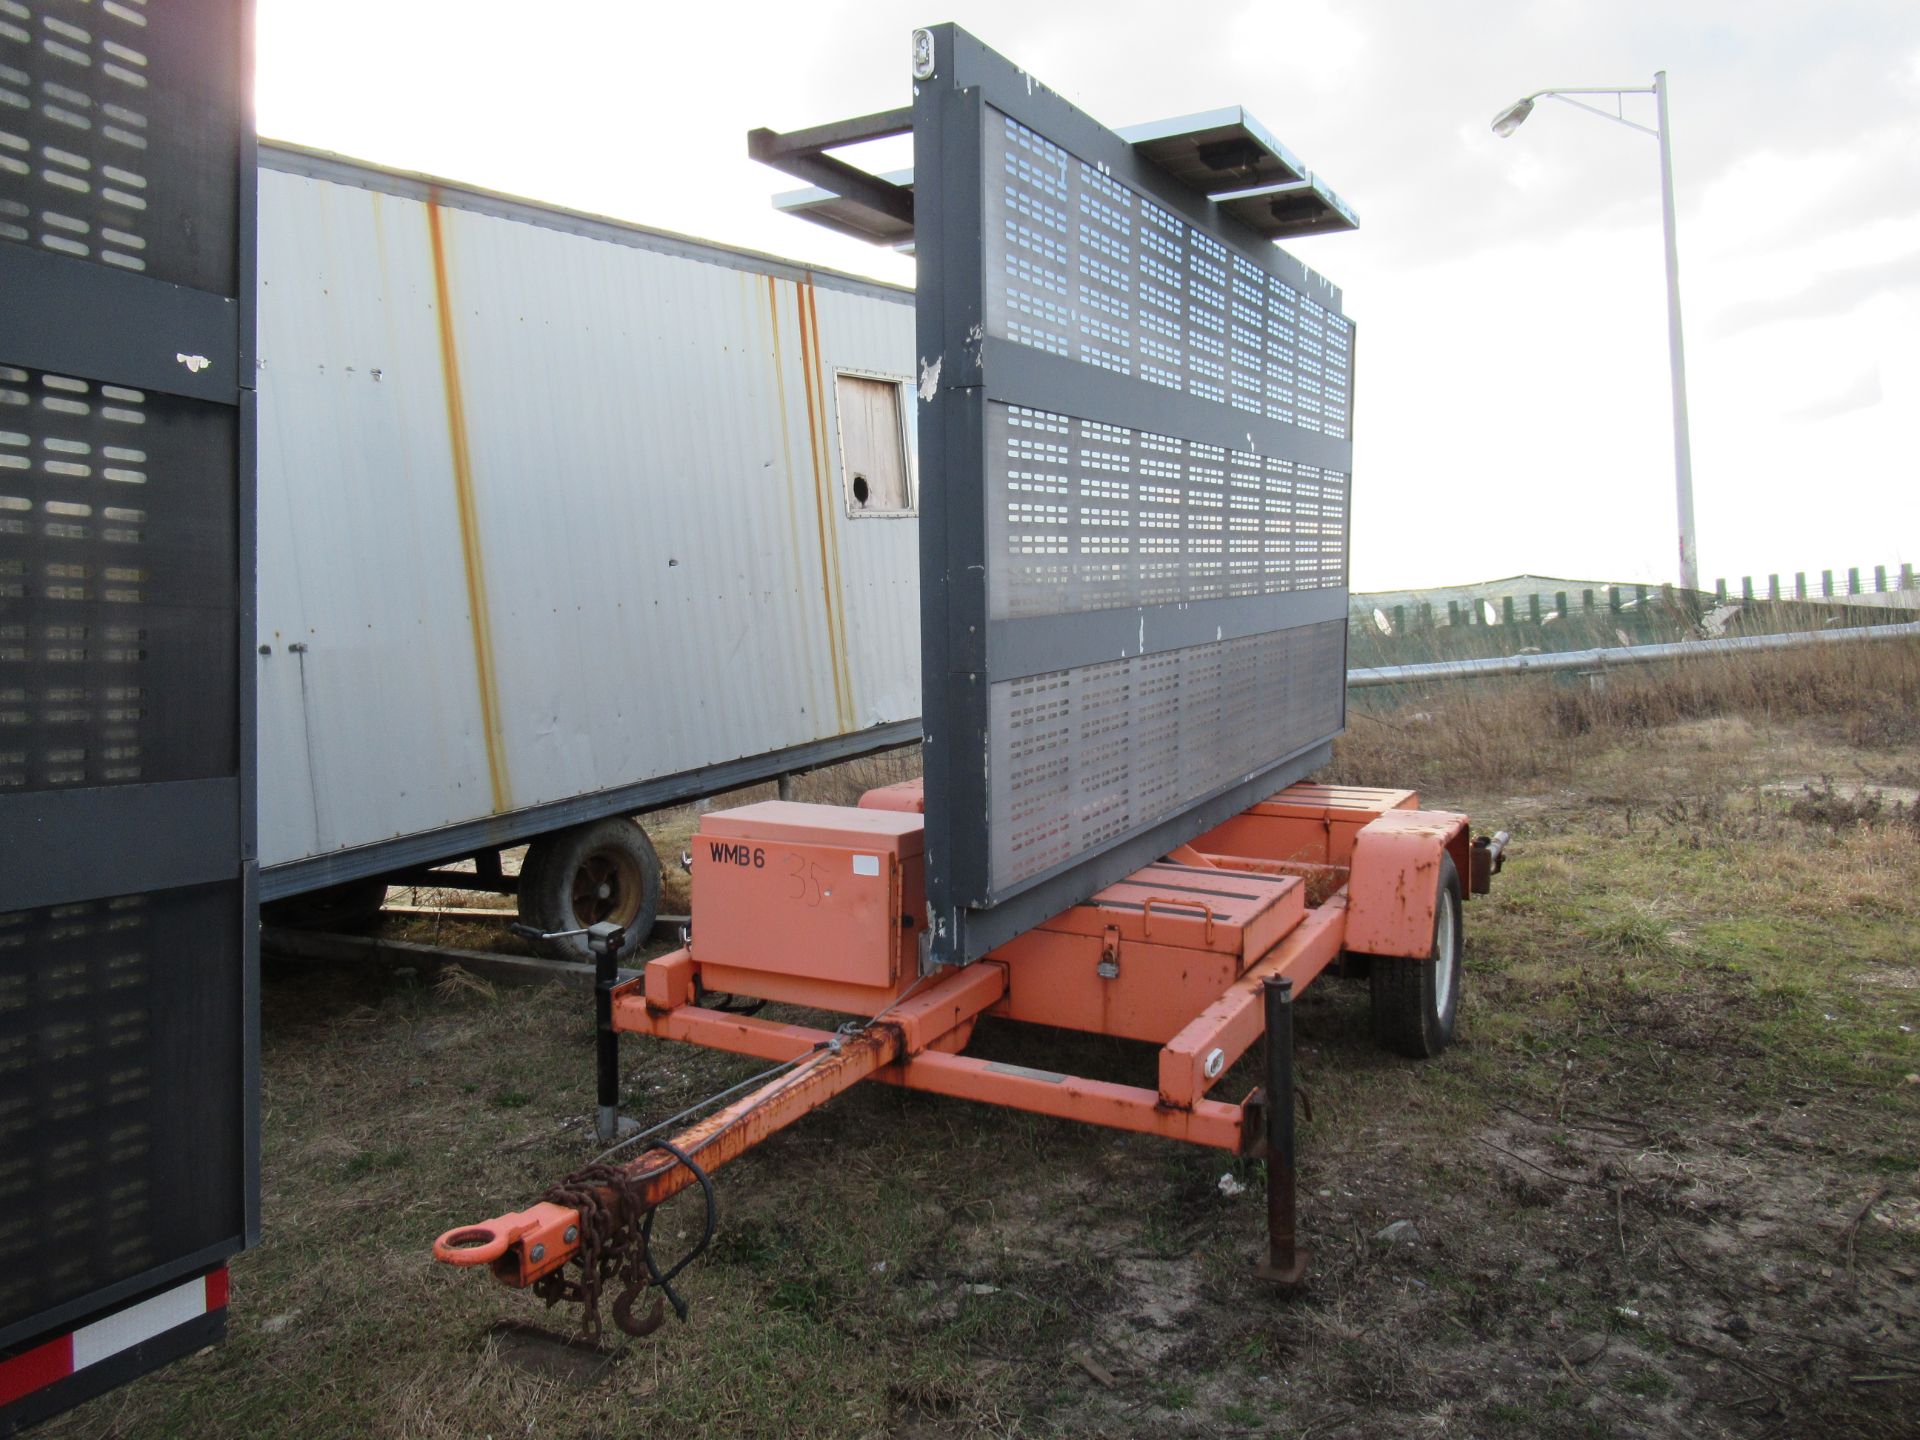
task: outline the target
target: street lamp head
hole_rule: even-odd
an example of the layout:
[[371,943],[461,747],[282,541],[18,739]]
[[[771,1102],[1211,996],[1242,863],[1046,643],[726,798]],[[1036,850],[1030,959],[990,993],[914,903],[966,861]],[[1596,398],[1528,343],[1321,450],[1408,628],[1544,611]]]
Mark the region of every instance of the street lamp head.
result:
[[1491,127],[1496,136],[1503,138],[1511,136],[1528,117],[1534,108],[1535,101],[1532,96],[1517,101],[1494,118]]

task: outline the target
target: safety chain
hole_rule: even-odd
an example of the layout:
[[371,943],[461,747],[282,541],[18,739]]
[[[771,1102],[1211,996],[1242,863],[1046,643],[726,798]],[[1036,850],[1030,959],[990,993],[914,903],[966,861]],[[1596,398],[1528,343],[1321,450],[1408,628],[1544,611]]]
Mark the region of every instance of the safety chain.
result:
[[[670,1302],[679,1320],[686,1321],[689,1306],[673,1286],[673,1279],[709,1246],[717,1225],[717,1202],[711,1180],[704,1169],[680,1145],[642,1132],[550,1188],[542,1200],[578,1212],[580,1226],[571,1263],[579,1267],[577,1278],[569,1278],[566,1265],[535,1281],[532,1288],[550,1307],[567,1300],[582,1304],[582,1332],[595,1341],[602,1332],[598,1303],[607,1280],[618,1278],[623,1285],[613,1304],[613,1319],[621,1331],[638,1337],[650,1334],[663,1322],[665,1304]],[[606,1164],[607,1156],[645,1139],[641,1155],[660,1149],[686,1167],[702,1189],[705,1206],[703,1233],[692,1249],[671,1267],[662,1272],[650,1251],[654,1208],[644,1204],[645,1182],[627,1165]],[[812,1057],[841,1053],[847,1041],[870,1028],[927,980],[923,977],[874,1017],[847,1021],[833,1035],[815,1044]],[[634,1303],[650,1284],[662,1290],[647,1317],[636,1321],[631,1314]],[[803,1062],[793,1060],[775,1069],[787,1069]],[[613,1206],[602,1197],[612,1191]]]
[[[547,1202],[574,1210],[580,1215],[578,1245],[572,1261],[579,1266],[578,1279],[570,1279],[565,1267],[537,1281],[534,1288],[550,1307],[562,1301],[577,1301],[583,1306],[582,1331],[587,1338],[597,1340],[601,1333],[600,1294],[605,1281],[619,1276],[632,1286],[636,1276],[644,1286],[645,1268],[632,1253],[636,1242],[645,1243],[631,1219],[629,1176],[621,1167],[595,1163],[573,1174],[550,1188],[542,1198]],[[609,1189],[619,1198],[609,1206],[603,1197]]]
[[[689,1306],[672,1286],[673,1279],[708,1247],[716,1228],[717,1204],[709,1176],[688,1154],[671,1142],[655,1140],[645,1148],[665,1150],[689,1169],[702,1188],[705,1205],[704,1232],[695,1247],[664,1273],[657,1265],[649,1249],[655,1208],[644,1205],[645,1181],[624,1167],[600,1163],[591,1164],[550,1188],[542,1198],[547,1202],[575,1210],[580,1215],[580,1230],[573,1262],[579,1266],[578,1278],[569,1280],[565,1266],[535,1282],[534,1289],[550,1307],[564,1300],[582,1304],[582,1334],[597,1341],[602,1330],[598,1303],[606,1281],[617,1278],[623,1283],[611,1309],[616,1326],[627,1334],[644,1338],[664,1321],[665,1305],[659,1296],[647,1316],[635,1320],[632,1307],[646,1288],[656,1285],[684,1323]],[[602,1197],[611,1190],[613,1206]]]

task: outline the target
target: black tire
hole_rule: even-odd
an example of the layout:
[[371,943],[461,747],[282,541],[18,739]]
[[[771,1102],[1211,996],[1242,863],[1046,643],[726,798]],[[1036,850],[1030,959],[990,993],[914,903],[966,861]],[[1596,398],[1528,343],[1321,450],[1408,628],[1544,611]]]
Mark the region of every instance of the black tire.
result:
[[[1453,1040],[1460,996],[1464,945],[1461,921],[1461,884],[1452,858],[1443,855],[1438,883],[1433,950],[1427,959],[1369,956],[1372,1022],[1376,1039],[1383,1047],[1412,1058],[1430,1058],[1440,1053]],[[1442,956],[1443,944],[1452,950],[1450,955]]]
[[384,877],[368,877],[272,902],[262,907],[261,920],[264,925],[321,931],[354,932],[368,929],[378,918],[389,887]]
[[[634,955],[646,941],[657,912],[660,888],[660,861],[646,832],[632,819],[614,817],[542,836],[530,843],[521,871],[517,902],[521,920],[545,931],[571,930],[609,919],[624,926],[628,935],[623,957]],[[593,958],[583,935],[544,942],[543,947],[557,959],[586,961]]]

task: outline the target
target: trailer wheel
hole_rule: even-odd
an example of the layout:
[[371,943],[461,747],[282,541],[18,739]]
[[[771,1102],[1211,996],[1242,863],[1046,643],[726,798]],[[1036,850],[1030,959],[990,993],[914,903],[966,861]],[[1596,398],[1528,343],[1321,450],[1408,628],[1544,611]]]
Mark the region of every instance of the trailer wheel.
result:
[[1438,887],[1433,948],[1429,959],[1368,956],[1373,1028],[1378,1042],[1387,1048],[1413,1058],[1429,1058],[1441,1052],[1453,1039],[1460,995],[1463,948],[1460,881],[1452,859],[1442,855]]
[[[624,926],[629,934],[625,954],[637,952],[648,936],[657,911],[661,875],[658,857],[646,832],[632,819],[614,817],[539,837],[530,844],[519,879],[518,906],[522,920],[545,931],[571,930],[607,920]],[[591,960],[584,936],[542,942],[550,954],[563,960]]]
[[271,902],[261,908],[262,924],[298,929],[341,932],[354,932],[369,928],[378,918],[387,894],[387,880],[382,877],[368,877]]

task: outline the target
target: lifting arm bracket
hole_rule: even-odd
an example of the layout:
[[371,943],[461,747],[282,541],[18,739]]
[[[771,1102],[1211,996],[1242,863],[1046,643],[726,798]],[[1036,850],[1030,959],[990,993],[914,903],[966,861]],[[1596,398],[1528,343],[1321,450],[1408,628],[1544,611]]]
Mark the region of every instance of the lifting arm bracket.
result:
[[910,227],[914,220],[914,197],[910,189],[880,178],[826,152],[831,150],[912,131],[912,107],[782,133],[763,127],[748,133],[748,154],[753,159],[857,203]]

